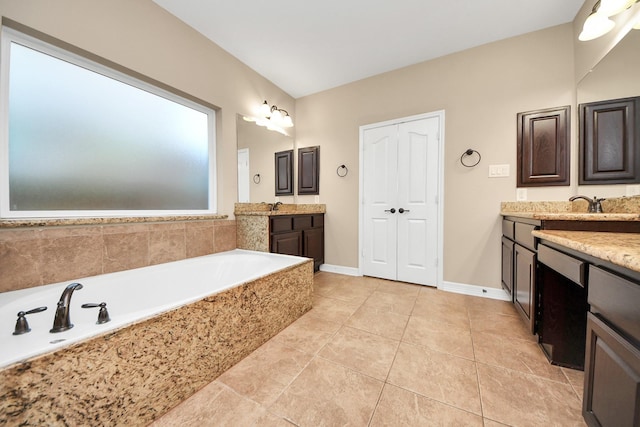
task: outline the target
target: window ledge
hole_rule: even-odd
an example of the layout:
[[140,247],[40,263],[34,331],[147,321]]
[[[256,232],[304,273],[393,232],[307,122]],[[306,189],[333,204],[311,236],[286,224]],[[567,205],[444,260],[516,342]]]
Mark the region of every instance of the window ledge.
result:
[[112,224],[131,223],[159,222],[182,221],[212,220],[227,219],[228,215],[211,214],[209,215],[183,215],[161,216],[135,217],[105,217],[51,218],[0,219],[0,228],[47,227],[57,226],[80,225]]

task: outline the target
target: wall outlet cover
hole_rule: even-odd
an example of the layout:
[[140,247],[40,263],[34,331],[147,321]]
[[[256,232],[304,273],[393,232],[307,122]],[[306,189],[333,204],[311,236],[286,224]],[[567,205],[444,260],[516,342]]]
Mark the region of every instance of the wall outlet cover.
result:
[[527,199],[527,189],[525,188],[518,188],[516,192],[516,200],[519,201],[526,201]]

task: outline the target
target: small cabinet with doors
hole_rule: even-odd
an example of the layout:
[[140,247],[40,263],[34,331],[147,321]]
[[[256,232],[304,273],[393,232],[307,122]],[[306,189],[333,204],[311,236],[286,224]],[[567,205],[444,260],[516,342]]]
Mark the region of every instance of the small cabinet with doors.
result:
[[297,214],[295,215],[275,215],[270,217],[269,226],[269,246],[270,252],[291,255],[308,257],[314,259],[314,269],[316,272],[324,261],[324,214]]
[[623,271],[630,277],[624,277],[616,272],[590,265],[588,301],[590,305],[590,311],[587,316],[587,336],[585,366],[585,383],[583,405],[583,416],[589,426],[640,426],[640,274],[627,270]]

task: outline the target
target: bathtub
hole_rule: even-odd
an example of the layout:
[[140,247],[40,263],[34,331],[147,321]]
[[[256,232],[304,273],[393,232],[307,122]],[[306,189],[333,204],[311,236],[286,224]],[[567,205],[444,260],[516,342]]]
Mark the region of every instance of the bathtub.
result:
[[[26,412],[14,420],[16,424],[26,421],[46,424],[55,417],[73,423],[86,421],[88,417],[108,423],[136,424],[142,420],[147,422],[167,411],[245,356],[311,308],[313,273],[312,259],[236,249],[231,251],[131,270],[90,277],[0,294],[0,324],[2,328],[0,353],[0,397],[15,412],[15,406],[22,406]],[[70,318],[75,327],[63,332],[51,333],[56,305],[64,288],[72,282],[80,282],[84,288],[75,291],[71,299]],[[96,405],[87,404],[86,410],[66,407],[59,396],[68,394],[55,371],[73,371],[71,384],[76,408],[78,400],[100,400],[108,410],[104,414],[96,413]],[[47,311],[26,315],[31,331],[22,335],[13,335],[17,312],[47,306]],[[82,309],[81,304],[106,302],[111,321],[97,325],[98,308]],[[43,391],[32,401],[25,397],[15,398],[23,387],[34,388],[34,381],[42,383]],[[99,389],[107,376],[113,382],[112,377],[125,378],[130,384],[116,384],[126,398],[110,389]],[[86,382],[88,396],[79,399],[77,380]],[[56,388],[49,400],[44,396],[51,387]],[[41,400],[45,401],[41,410],[33,408]],[[134,390],[138,383],[144,383],[144,390]],[[13,422],[0,416],[0,424]],[[6,409],[0,406],[0,415]]]

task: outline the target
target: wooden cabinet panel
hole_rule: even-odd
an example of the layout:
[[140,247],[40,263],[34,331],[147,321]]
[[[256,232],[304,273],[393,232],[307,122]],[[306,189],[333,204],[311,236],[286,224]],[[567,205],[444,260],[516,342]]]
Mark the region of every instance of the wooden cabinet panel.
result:
[[603,321],[591,313],[588,313],[587,324],[587,351],[585,365],[585,386],[583,404],[583,415],[588,425],[593,427],[640,426],[640,351],[623,338]]
[[319,194],[319,146],[307,147],[298,149],[298,194],[316,195]]
[[288,195],[294,195],[293,182],[293,150],[286,150],[288,151],[276,152],[275,155],[275,196]]
[[290,233],[275,234],[271,236],[271,252],[275,253],[298,256],[302,256],[302,232],[288,232]]
[[324,232],[322,228],[314,228],[316,229],[305,230],[303,233],[303,252],[306,256],[314,259],[314,268],[316,271],[324,261]]
[[503,289],[508,293],[511,301],[513,301],[513,277],[514,247],[514,242],[504,237],[502,239],[502,268],[501,281]]
[[517,309],[528,324],[530,332],[535,334],[535,310],[536,306],[535,279],[536,254],[533,252],[515,243],[514,248],[514,301]]
[[640,134],[640,97],[628,98],[602,101],[585,104],[581,104],[579,117],[580,125],[580,161],[579,184],[601,184],[634,183],[640,182]]
[[569,131],[570,105],[557,108],[518,113],[517,118],[517,187],[569,185]]

